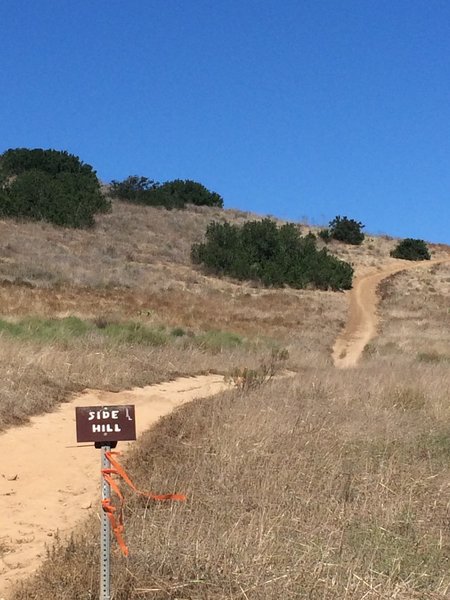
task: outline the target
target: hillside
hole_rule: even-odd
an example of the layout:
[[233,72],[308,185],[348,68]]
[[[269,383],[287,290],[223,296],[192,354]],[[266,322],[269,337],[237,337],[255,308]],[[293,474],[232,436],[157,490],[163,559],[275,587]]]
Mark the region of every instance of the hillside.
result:
[[[1,305],[0,366],[5,386],[0,405],[3,428],[11,427],[65,399],[72,392],[87,388],[119,390],[181,376],[216,371],[238,386],[215,397],[191,402],[167,416],[134,445],[127,466],[141,488],[160,490],[180,489],[189,496],[187,505],[148,505],[132,498],[125,513],[131,557],[126,561],[114,552],[114,598],[294,599],[445,598],[450,588],[447,495],[450,456],[447,435],[450,346],[448,299],[450,283],[450,263],[421,265],[389,276],[380,286],[379,335],[370,342],[356,368],[339,370],[333,366],[332,349],[347,320],[349,293],[283,289],[275,290],[207,276],[189,263],[190,245],[200,240],[210,219],[242,223],[253,215],[202,207],[178,212],[114,203],[112,213],[99,217],[93,231],[63,230],[44,224],[0,222],[0,284]],[[96,505],[70,541],[62,535],[34,579],[21,583],[11,598],[32,599],[97,597],[98,559]],[[360,248],[331,243],[331,252],[353,263],[359,277],[391,268],[399,262],[388,256],[396,240],[369,235]],[[3,576],[14,561],[9,539],[3,539]],[[450,247],[431,246],[433,259],[449,258]],[[289,369],[290,377],[269,378],[271,367],[280,375]]]

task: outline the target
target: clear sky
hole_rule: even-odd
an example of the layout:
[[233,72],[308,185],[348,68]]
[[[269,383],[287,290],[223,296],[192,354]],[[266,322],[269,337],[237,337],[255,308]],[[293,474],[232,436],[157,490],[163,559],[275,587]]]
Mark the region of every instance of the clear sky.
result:
[[138,173],[159,181],[177,178],[195,179],[223,196],[226,207],[244,209],[297,221],[305,217],[315,224],[325,224],[339,213],[364,222],[367,231],[450,243],[450,1],[444,0],[17,0],[0,0],[0,153],[11,147],[39,147],[69,150],[94,167],[104,182]]

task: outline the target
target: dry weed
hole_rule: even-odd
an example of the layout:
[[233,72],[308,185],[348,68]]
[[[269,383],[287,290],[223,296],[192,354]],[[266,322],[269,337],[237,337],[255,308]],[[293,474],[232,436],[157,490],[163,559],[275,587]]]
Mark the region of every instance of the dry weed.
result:
[[[450,412],[445,391],[450,382],[448,371],[440,370],[442,386],[426,392],[424,404],[404,402],[408,394],[421,399],[428,383],[414,369],[393,375],[387,368],[367,368],[355,373],[311,368],[295,380],[275,381],[252,391],[226,393],[213,400],[197,401],[166,418],[136,445],[127,465],[140,487],[161,490],[182,490],[188,494],[187,505],[150,504],[131,498],[126,514],[127,537],[131,552],[128,562],[114,552],[114,598],[195,599],[339,599],[445,598],[449,590],[450,535],[448,529],[448,462],[450,455],[447,425]],[[15,600],[50,598],[60,591],[63,580],[66,598],[97,597],[98,537],[92,532],[67,546],[62,544],[33,581],[16,594]]]
[[[135,446],[127,464],[139,487],[161,491],[181,490],[189,494],[187,505],[148,505],[133,498],[126,510],[127,538],[132,553],[128,562],[114,552],[114,599],[255,600],[301,599],[318,600],[404,600],[448,597],[450,547],[448,507],[450,449],[448,423],[450,418],[448,362],[441,357],[450,355],[448,333],[448,266],[397,275],[384,288],[382,336],[373,342],[360,369],[340,372],[331,367],[330,349],[346,315],[346,295],[311,291],[273,290],[207,277],[189,265],[190,243],[200,240],[209,219],[243,222],[251,215],[207,208],[176,212],[115,203],[113,212],[100,218],[96,232],[63,231],[44,224],[0,224],[2,242],[0,275],[6,283],[0,288],[3,315],[16,319],[23,315],[54,316],[78,315],[101,324],[132,319],[153,326],[164,325],[197,333],[213,330],[249,338],[251,343],[218,350],[211,346],[187,346],[181,333],[178,342],[157,348],[100,344],[95,338],[64,345],[0,339],[0,371],[5,386],[0,412],[7,424],[50,406],[78,387],[123,388],[213,368],[242,379],[240,389],[210,400],[193,402],[164,419]],[[98,597],[98,521],[93,517],[72,540],[58,540],[36,577],[19,588],[14,600],[83,599]],[[388,264],[395,239],[368,237],[361,247],[354,248],[333,242],[329,249],[364,271]],[[264,360],[269,345],[289,350],[286,368],[298,370],[298,377],[277,381]],[[435,246],[435,257],[448,250]]]
[[393,355],[401,355],[406,362],[412,360],[422,363],[447,363],[450,359],[450,311],[449,307],[450,285],[450,264],[442,264],[405,272],[392,276],[381,285],[382,302],[380,308],[382,335],[372,343],[371,350],[372,358],[390,360]]

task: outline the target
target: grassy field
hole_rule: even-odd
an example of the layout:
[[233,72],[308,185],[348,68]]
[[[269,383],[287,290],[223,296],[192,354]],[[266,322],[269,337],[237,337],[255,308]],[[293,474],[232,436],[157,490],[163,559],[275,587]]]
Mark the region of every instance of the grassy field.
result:
[[[5,391],[0,406],[16,407],[19,421],[31,413],[47,409],[81,386],[117,389],[211,369],[230,374],[241,369],[240,387],[213,399],[198,401],[177,410],[144,436],[128,458],[128,469],[140,487],[157,491],[175,488],[188,494],[187,504],[148,504],[132,496],[125,509],[130,558],[126,560],[114,551],[114,599],[194,600],[245,599],[435,599],[448,597],[450,548],[448,499],[450,478],[449,329],[450,267],[433,267],[394,276],[382,286],[381,335],[371,343],[357,369],[335,370],[329,352],[346,316],[345,294],[311,291],[271,290],[208,277],[190,267],[188,258],[190,243],[199,239],[210,217],[244,220],[248,215],[204,209],[179,213],[116,204],[112,214],[101,218],[98,237],[90,232],[68,232],[43,225],[17,224],[10,240],[2,236],[4,247],[19,240],[2,263],[0,361]],[[69,540],[58,540],[35,578],[18,587],[14,600],[85,599],[98,597],[98,519],[95,515]],[[332,249],[363,271],[387,263],[394,239],[370,237],[360,249],[334,244]],[[246,380],[244,367],[263,373],[265,363],[282,354],[278,369],[289,368],[296,375],[263,383],[263,377]],[[25,241],[43,256],[31,277],[32,254]],[[435,246],[436,256],[446,250]]]
[[419,273],[407,272],[398,275],[383,285],[381,292],[383,296],[382,313],[383,324],[381,337],[372,344],[369,350],[375,354],[379,360],[392,354],[401,355],[404,360],[414,360],[424,363],[445,363],[450,361],[450,264],[431,266]]
[[[330,292],[271,290],[208,277],[192,267],[189,260],[190,244],[201,237],[210,219],[226,219],[239,223],[250,217],[244,213],[207,208],[179,211],[142,207],[115,202],[112,213],[101,217],[94,231],[65,230],[43,223],[21,223],[0,220],[0,372],[3,377],[3,393],[0,399],[0,429],[24,422],[28,416],[51,408],[74,392],[88,387],[115,390],[162,381],[183,374],[189,375],[211,371],[227,375],[239,368],[255,369],[268,360],[273,348],[285,347],[291,356],[285,367],[297,369],[310,360],[329,361],[329,349],[345,317],[346,304],[343,295]],[[318,318],[324,324],[326,334],[315,327]]]

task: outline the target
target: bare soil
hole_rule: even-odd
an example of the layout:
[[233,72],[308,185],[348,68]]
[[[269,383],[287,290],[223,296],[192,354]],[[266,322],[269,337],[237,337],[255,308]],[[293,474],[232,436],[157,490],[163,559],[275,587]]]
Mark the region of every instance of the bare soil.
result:
[[[4,459],[0,474],[0,511],[3,516],[2,523],[0,566],[0,597],[7,593],[9,587],[34,572],[45,557],[45,547],[58,532],[64,534],[72,530],[90,511],[99,509],[95,499],[98,494],[100,475],[100,453],[92,446],[77,446],[75,435],[75,406],[131,404],[136,405],[138,435],[175,408],[195,398],[207,397],[222,391],[228,387],[221,375],[206,375],[187,378],[117,393],[89,390],[74,397],[72,401],[62,405],[55,412],[32,418],[29,426],[11,429],[0,436],[0,454]],[[120,443],[118,450],[126,449],[128,443]],[[176,490],[157,490],[157,492],[171,492]]]

